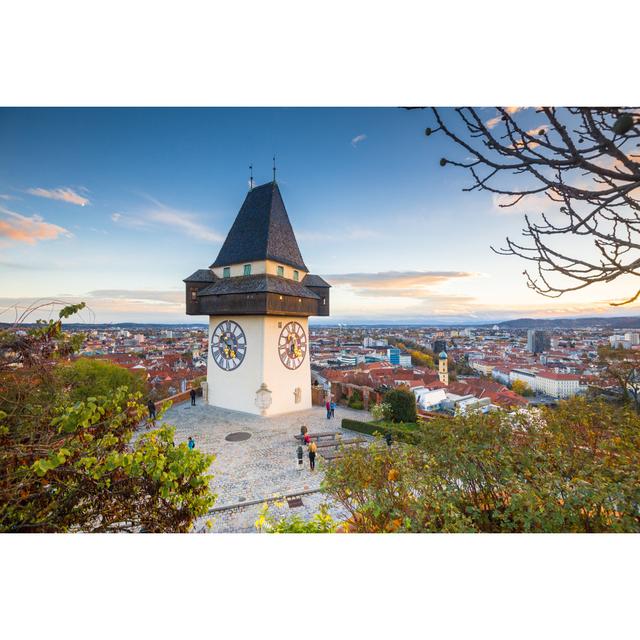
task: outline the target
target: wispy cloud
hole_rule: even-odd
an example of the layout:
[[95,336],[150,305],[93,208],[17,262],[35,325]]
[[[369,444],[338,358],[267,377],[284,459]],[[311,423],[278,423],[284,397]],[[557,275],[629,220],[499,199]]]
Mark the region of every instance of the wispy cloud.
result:
[[17,199],[16,197],[8,194],[0,194],[0,200],[8,201]]
[[430,299],[439,294],[434,293],[433,288],[453,280],[475,277],[480,274],[462,271],[387,271],[375,273],[361,273],[331,274],[324,276],[330,284],[352,292],[358,296],[370,298],[397,298]]
[[180,291],[160,290],[150,290],[140,289],[136,290],[122,289],[107,289],[105,290],[94,290],[87,293],[87,297],[102,299],[108,299],[150,301],[157,303],[182,303],[184,299],[184,292]]
[[143,196],[155,205],[139,214],[132,215],[115,212],[111,215],[112,222],[131,228],[143,228],[166,227],[173,229],[190,237],[211,242],[222,242],[225,238],[220,234],[212,230],[202,223],[200,216],[190,212],[169,207],[149,196]]
[[355,147],[361,142],[367,139],[367,138],[366,134],[360,134],[351,139],[351,144],[354,148]]
[[29,188],[26,192],[32,195],[45,198],[62,201],[80,206],[84,206],[91,203],[89,199],[79,194],[71,188],[57,188],[53,189],[35,188]]
[[[502,119],[502,115],[498,115],[488,120],[485,124],[487,128],[491,129],[500,123]],[[525,107],[507,107],[504,108],[506,112],[512,115],[516,113],[521,110],[525,109]]]
[[209,229],[199,221],[195,215],[178,210],[163,208],[148,213],[148,219],[152,221],[175,229],[182,232],[191,237],[212,242],[220,242],[224,241],[224,237],[217,233]]
[[72,237],[71,232],[60,226],[46,222],[40,215],[33,215],[28,217],[0,206],[0,239],[6,239],[11,241],[20,242],[33,245],[42,240],[49,240],[57,238],[59,236]]

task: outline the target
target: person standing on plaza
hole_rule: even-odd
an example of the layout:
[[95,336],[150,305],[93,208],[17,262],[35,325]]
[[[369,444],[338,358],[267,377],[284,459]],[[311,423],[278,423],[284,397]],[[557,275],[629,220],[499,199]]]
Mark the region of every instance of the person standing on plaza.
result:
[[297,468],[302,471],[303,465],[303,449],[301,445],[299,445],[297,449]]
[[195,406],[196,404],[196,392],[193,388],[190,390],[191,406]]
[[336,405],[334,401],[331,401],[330,406],[330,412],[331,418],[334,418],[335,416],[335,409]]
[[315,461],[317,450],[317,444],[313,441],[309,444],[308,448],[309,452],[308,452],[310,464],[310,470],[313,471],[315,470]]
[[327,415],[327,419],[330,419],[331,415],[331,404],[329,400],[327,400],[325,407],[326,407]]
[[190,436],[188,439],[188,446],[189,450],[191,450],[195,449],[195,442],[193,438],[193,437]]
[[147,406],[149,413],[150,420],[155,421],[156,417],[156,412],[155,403],[150,399],[147,404]]

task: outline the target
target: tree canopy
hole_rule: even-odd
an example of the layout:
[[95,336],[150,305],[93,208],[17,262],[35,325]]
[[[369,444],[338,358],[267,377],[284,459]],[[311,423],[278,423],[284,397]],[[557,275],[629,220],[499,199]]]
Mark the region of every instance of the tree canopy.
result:
[[80,358],[61,365],[58,370],[62,384],[69,387],[69,399],[73,401],[81,401],[90,396],[106,395],[125,385],[132,392],[139,392],[144,395],[147,391],[145,375],[110,362],[93,358]]
[[529,410],[511,414],[502,411],[485,414],[473,412],[450,419],[442,418],[419,425],[419,438],[416,446],[398,444],[389,449],[381,442],[370,447],[345,450],[345,455],[328,466],[323,486],[327,495],[350,514],[348,529],[359,532],[640,532],[640,417],[629,407],[613,407],[603,402],[589,402],[581,397],[560,403],[557,409]]
[[139,393],[125,386],[112,387],[114,380],[109,376],[103,380],[98,376],[97,385],[104,393],[84,396],[88,378],[60,375],[60,366],[79,346],[80,339],[63,332],[62,320],[73,313],[78,306],[61,309],[58,320],[40,323],[34,328],[15,326],[0,332],[0,532],[37,532],[188,531],[196,519],[206,514],[216,500],[209,487],[211,477],[208,473],[213,457],[174,443],[174,429],[167,425],[153,429],[145,419],[147,412]]
[[417,419],[416,402],[414,394],[407,387],[401,387],[388,391],[384,396],[383,404],[386,408],[385,418],[392,422],[397,422],[414,423]]

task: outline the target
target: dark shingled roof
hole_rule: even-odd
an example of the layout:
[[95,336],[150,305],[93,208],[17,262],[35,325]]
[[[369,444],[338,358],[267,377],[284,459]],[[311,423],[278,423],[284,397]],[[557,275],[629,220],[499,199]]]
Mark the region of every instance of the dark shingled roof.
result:
[[304,263],[278,186],[275,181],[254,188],[248,193],[240,210],[212,267],[216,267],[261,260],[273,260],[308,272]]
[[218,279],[217,281],[199,291],[198,296],[234,294],[269,292],[292,296],[319,299],[317,295],[298,282],[272,275],[262,274],[245,276]]
[[199,269],[192,274],[188,277],[183,280],[183,282],[214,282],[217,278],[213,272],[209,269]]
[[325,281],[322,277],[312,274],[308,274],[302,279],[302,284],[305,286],[331,288],[331,285]]

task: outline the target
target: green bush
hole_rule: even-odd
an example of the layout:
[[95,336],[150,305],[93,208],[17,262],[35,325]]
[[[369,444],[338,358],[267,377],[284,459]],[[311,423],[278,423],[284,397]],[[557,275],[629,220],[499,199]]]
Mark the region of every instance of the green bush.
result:
[[143,375],[138,371],[133,371],[109,361],[89,358],[80,358],[69,363],[61,364],[56,370],[61,379],[62,384],[68,389],[70,400],[76,402],[82,401],[89,397],[107,396],[123,386],[127,387],[130,393],[138,392],[145,394],[147,390],[146,379],[146,371]]
[[385,415],[386,420],[396,423],[415,423],[417,420],[416,401],[413,392],[405,388],[397,388],[387,392],[384,397],[384,404],[388,405],[389,409]]
[[417,424],[400,424],[367,422],[345,418],[343,418],[341,425],[343,429],[345,429],[369,435],[374,435],[376,434],[385,435],[390,432],[393,440],[410,444],[416,444],[419,437],[419,433],[417,428]]

